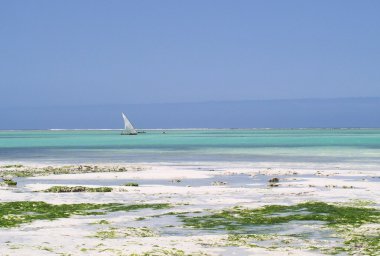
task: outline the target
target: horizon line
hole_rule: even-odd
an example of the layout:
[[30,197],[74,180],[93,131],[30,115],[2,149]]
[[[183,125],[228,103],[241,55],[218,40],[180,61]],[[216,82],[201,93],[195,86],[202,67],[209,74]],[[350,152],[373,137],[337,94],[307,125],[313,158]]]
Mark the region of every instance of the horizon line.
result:
[[[264,128],[145,128],[139,128],[135,130],[142,131],[150,131],[173,130],[306,130],[310,129],[319,130],[351,130],[380,129],[380,127],[302,127],[284,128],[286,127],[280,128],[273,128],[268,127]],[[89,129],[75,128],[70,129],[62,128],[49,128],[47,129],[0,129],[0,131],[121,131],[124,129],[104,128],[87,128]]]

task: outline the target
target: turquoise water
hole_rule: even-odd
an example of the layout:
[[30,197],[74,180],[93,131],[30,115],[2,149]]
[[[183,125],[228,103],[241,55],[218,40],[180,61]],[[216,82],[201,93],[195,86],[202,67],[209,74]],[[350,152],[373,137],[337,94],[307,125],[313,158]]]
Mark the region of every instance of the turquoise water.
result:
[[244,130],[232,129],[234,130],[166,130],[165,134],[157,130],[134,136],[121,136],[119,131],[0,131],[0,161],[6,162],[19,161],[64,163],[98,162],[188,162],[217,161],[272,162],[321,162],[332,163],[336,162],[359,163],[380,163],[380,129],[308,129],[274,130],[270,129]]

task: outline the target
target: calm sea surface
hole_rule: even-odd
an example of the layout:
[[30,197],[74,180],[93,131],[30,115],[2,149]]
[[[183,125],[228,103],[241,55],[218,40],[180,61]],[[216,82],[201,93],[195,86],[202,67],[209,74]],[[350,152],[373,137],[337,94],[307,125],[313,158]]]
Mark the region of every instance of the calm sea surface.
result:
[[305,129],[283,130],[262,129],[254,130],[229,130],[166,130],[164,135],[162,131],[154,130],[147,130],[145,134],[140,134],[136,136],[121,136],[119,131],[47,131],[0,131],[0,161],[7,162],[13,161],[34,162],[66,163],[99,162],[190,162],[217,161],[230,162],[304,162],[331,163],[380,164],[380,129]]

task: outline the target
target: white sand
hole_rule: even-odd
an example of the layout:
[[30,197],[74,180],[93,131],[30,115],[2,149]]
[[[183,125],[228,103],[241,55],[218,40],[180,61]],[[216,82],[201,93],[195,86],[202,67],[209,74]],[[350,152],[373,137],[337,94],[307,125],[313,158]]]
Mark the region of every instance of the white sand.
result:
[[[170,209],[112,213],[105,216],[79,216],[51,221],[37,221],[14,228],[0,229],[0,255],[57,255],[57,253],[67,253],[61,255],[125,255],[148,252],[152,250],[176,248],[192,255],[201,252],[214,255],[316,255],[317,253],[301,246],[297,248],[284,246],[274,249],[262,247],[250,248],[246,246],[225,246],[227,237],[224,233],[215,233],[195,231],[181,227],[181,222],[173,216],[152,219],[150,216],[167,212],[189,212],[221,209],[235,206],[256,207],[271,204],[294,204],[307,201],[340,202],[348,202],[354,200],[369,200],[380,206],[380,180],[373,166],[369,165],[358,169],[352,166],[313,165],[306,169],[304,164],[295,165],[288,163],[279,164],[259,163],[261,164],[245,163],[234,164],[228,163],[215,163],[203,164],[197,163],[176,165],[165,163],[155,165],[144,163],[134,165],[133,171],[121,172],[53,175],[27,178],[22,181],[23,187],[12,189],[0,186],[0,198],[1,202],[26,200],[43,201],[56,204],[67,203],[107,203],[114,202],[127,204],[146,203],[170,203],[174,207]],[[124,227],[140,227],[145,225],[157,233],[158,237],[135,237],[131,235],[126,237],[102,239],[93,237],[97,231],[106,230],[111,226],[121,232]],[[34,192],[56,185],[84,185],[89,186],[109,186],[114,188],[114,192],[106,193],[50,193]],[[280,187],[268,187],[268,179],[279,176]],[[121,184],[129,180],[139,183],[140,187],[126,187]],[[90,223],[104,219],[108,220],[111,225],[91,225]],[[177,226],[176,233],[170,234],[167,224]],[[225,185],[213,186],[211,182],[226,181]],[[142,221],[135,221],[139,217],[147,217]],[[34,167],[42,167],[40,163]]]

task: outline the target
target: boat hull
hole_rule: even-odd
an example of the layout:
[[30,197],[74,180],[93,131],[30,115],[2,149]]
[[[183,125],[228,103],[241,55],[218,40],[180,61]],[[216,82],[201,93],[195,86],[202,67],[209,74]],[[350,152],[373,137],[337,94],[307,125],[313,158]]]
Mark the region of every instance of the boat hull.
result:
[[123,133],[122,131],[121,135],[137,135],[139,133]]

